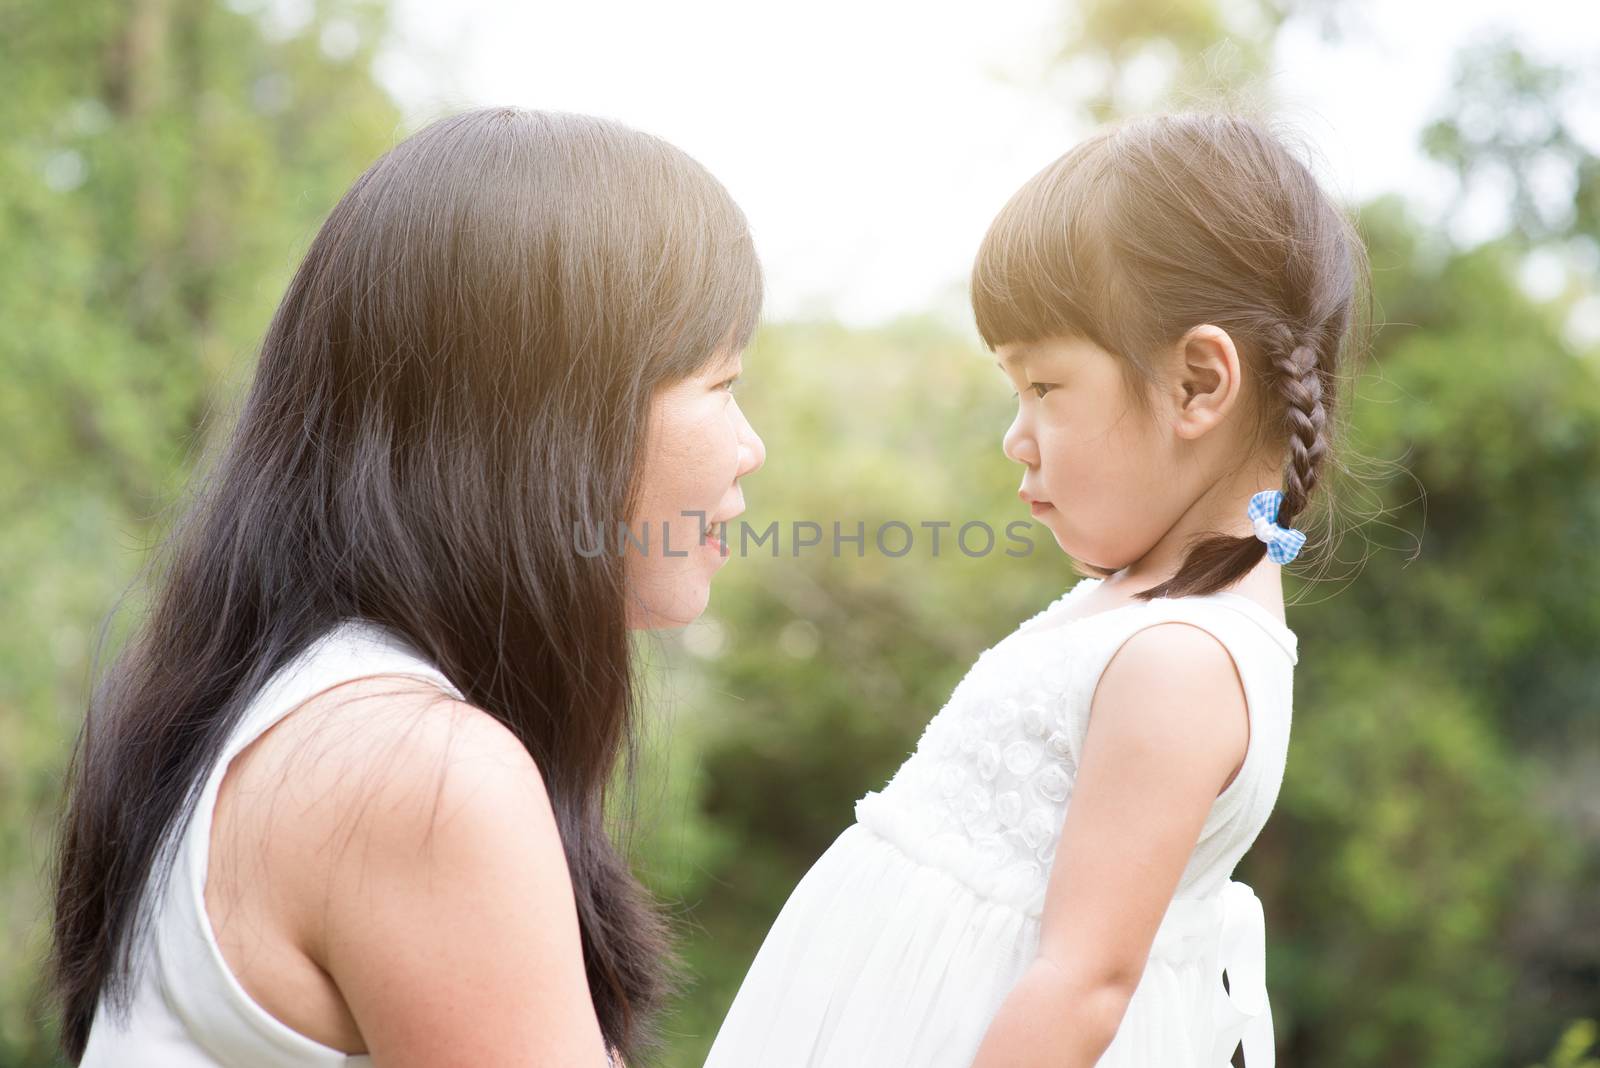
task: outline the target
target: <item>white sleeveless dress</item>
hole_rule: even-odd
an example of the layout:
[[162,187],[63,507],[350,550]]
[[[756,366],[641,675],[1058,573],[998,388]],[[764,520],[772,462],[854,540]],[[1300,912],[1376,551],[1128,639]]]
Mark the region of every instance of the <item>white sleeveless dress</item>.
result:
[[705,1065],[714,1068],[968,1068],[1002,1001],[1035,957],[1048,876],[1073,787],[1096,683],[1113,654],[1136,630],[1176,620],[1205,628],[1228,648],[1243,681],[1251,730],[1242,769],[1215,801],[1158,932],[1145,969],[1100,1068],[1225,1068],[1242,1040],[1248,1068],[1273,1068],[1274,1046],[1265,978],[1264,915],[1255,893],[1230,876],[1267,821],[1278,795],[1287,755],[1297,637],[1260,604],[1233,592],[1140,602],[1061,621],[1100,579],[1085,579],[977,659],[886,787],[858,801],[855,820],[805,875],[781,911],[741,985]]
[[438,669],[396,633],[371,621],[350,619],[329,630],[276,673],[251,701],[206,779],[194,816],[181,833],[171,877],[153,889],[151,933],[135,949],[135,995],[127,1017],[112,1013],[104,998],[98,1006],[81,1066],[87,1068],[354,1068],[372,1063],[366,1055],[351,1056],[306,1037],[276,1019],[249,996],[229,968],[215,938],[205,906],[204,895],[213,812],[222,778],[231,759],[290,711],[324,690],[362,676],[397,674],[427,678],[456,700],[463,696]]

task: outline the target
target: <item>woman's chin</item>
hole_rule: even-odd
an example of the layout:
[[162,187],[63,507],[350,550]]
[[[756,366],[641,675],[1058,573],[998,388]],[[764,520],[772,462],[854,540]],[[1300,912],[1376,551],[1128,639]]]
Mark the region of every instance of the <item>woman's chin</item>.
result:
[[701,617],[710,604],[710,579],[702,579],[692,588],[687,587],[672,591],[671,595],[653,598],[647,603],[638,605],[630,612],[628,624],[631,629],[640,630],[676,629],[691,625]]

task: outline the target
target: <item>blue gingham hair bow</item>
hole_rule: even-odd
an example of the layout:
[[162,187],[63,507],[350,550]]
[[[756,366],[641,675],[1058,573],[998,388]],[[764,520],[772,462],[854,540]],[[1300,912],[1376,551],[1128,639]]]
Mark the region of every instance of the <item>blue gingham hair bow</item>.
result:
[[1284,494],[1278,490],[1264,490],[1253,495],[1248,502],[1247,513],[1253,523],[1255,537],[1267,544],[1267,557],[1277,564],[1287,564],[1293,560],[1306,540],[1306,535],[1300,530],[1278,526],[1276,520]]

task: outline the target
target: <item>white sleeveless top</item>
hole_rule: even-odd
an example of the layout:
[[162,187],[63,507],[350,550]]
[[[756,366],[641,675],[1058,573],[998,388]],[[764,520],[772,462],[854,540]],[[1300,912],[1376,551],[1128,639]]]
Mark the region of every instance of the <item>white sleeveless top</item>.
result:
[[429,679],[456,700],[463,697],[441,672],[398,634],[369,620],[349,619],[330,629],[270,678],[247,707],[207,776],[192,819],[182,831],[170,876],[148,897],[153,923],[133,954],[135,994],[128,1017],[112,1012],[103,997],[96,1013],[81,1066],[85,1068],[333,1068],[371,1065],[370,1057],[348,1055],[304,1036],[276,1019],[249,996],[227,965],[210,924],[204,898],[212,818],[220,784],[231,759],[274,724],[310,698],[338,684],[366,676],[399,674]]
[[1002,1001],[1035,958],[1050,870],[1076,778],[1097,681],[1119,647],[1138,630],[1162,622],[1187,622],[1208,631],[1226,647],[1242,679],[1251,734],[1235,779],[1214,799],[1117,1032],[1097,1068],[1226,1068],[1242,1040],[1247,1068],[1272,1068],[1274,1048],[1265,977],[1265,926],[1260,900],[1231,874],[1266,822],[1277,799],[1287,758],[1297,637],[1256,601],[1232,592],[1135,602],[1062,620],[1101,579],[1085,579],[976,660],[887,786],[858,800],[855,820],[813,866],[788,899],[750,967],[711,1050],[705,1068],[888,1068],[967,1068]]

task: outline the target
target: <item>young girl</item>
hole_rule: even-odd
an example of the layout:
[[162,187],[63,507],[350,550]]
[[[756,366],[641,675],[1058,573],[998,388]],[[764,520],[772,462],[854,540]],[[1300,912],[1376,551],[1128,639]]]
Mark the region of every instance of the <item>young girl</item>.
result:
[[1265,978],[1263,908],[1251,889],[1230,876],[1272,812],[1286,763],[1297,637],[1283,622],[1281,572],[1306,539],[1288,524],[1306,511],[1327,458],[1339,365],[1366,259],[1357,236],[1305,167],[1259,122],[1222,114],[1189,114],[1131,119],[1104,129],[1030,179],[996,218],[978,254],[971,288],[979,331],[1016,391],[1018,410],[1003,451],[1024,467],[1019,495],[1088,577],[978,658],[888,785],[857,802],[856,819],[797,886],[757,955],[712,1049],[707,1068],[826,1066],[861,1068],[1223,1068],[1242,1040],[1248,1068],[1271,1068],[1275,1052]]

